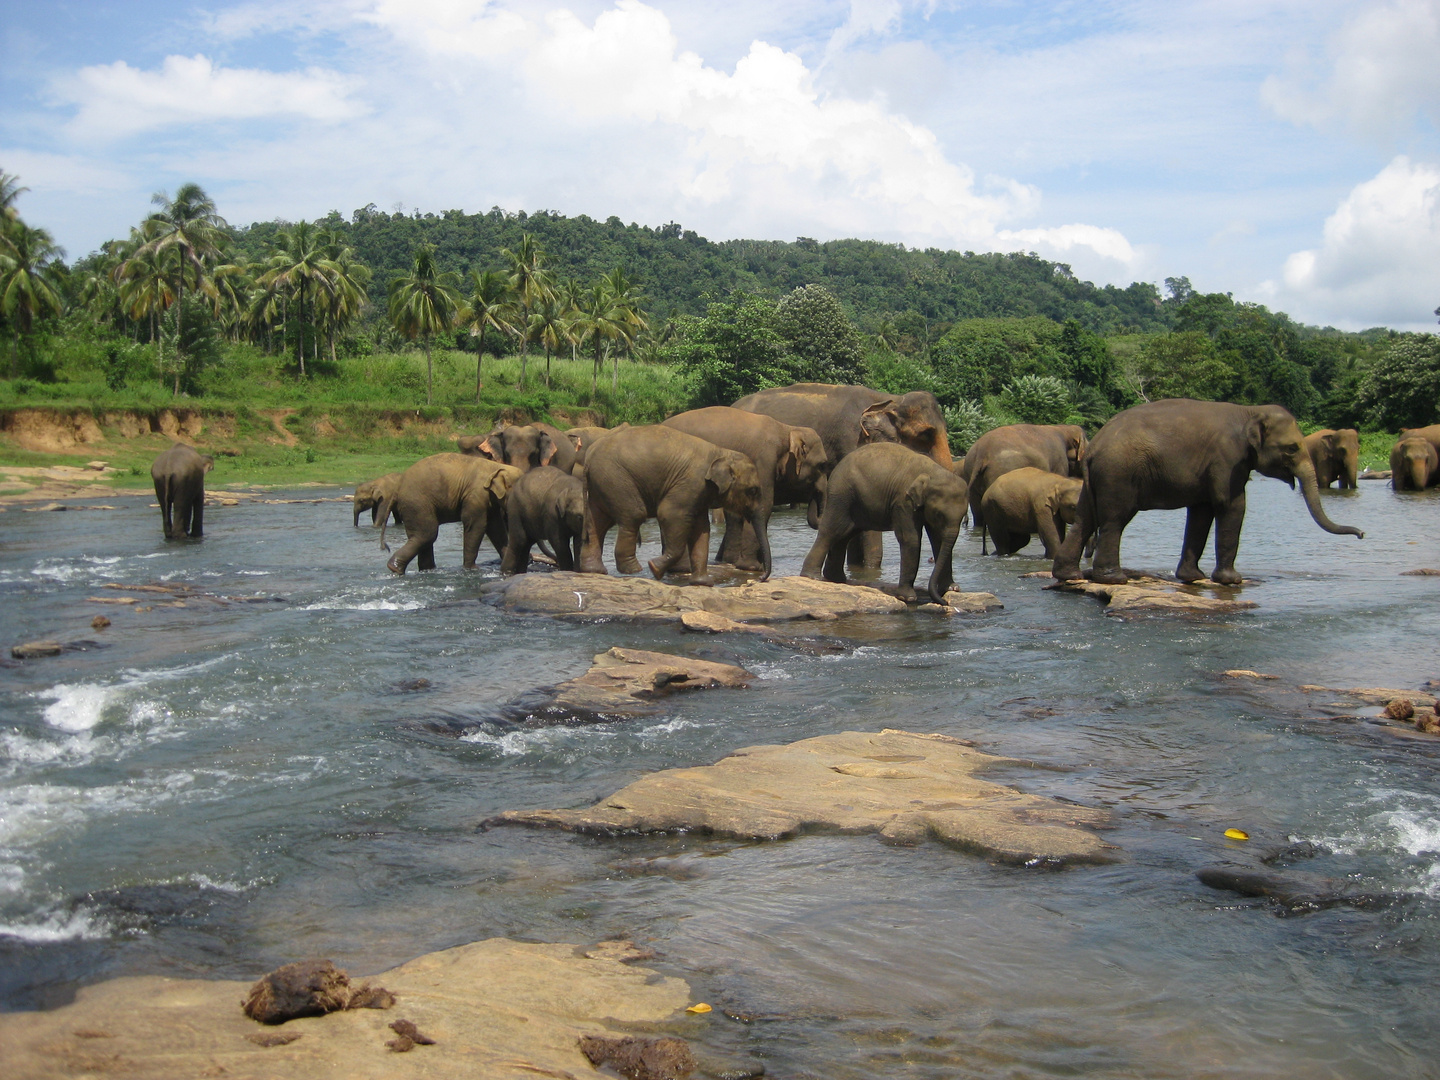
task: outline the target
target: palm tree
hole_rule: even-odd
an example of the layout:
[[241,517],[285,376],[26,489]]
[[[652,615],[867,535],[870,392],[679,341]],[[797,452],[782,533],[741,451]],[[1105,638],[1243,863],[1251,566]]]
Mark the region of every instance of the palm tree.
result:
[[154,248],[142,247],[131,254],[116,271],[120,300],[128,316],[138,324],[149,322],[150,340],[157,342],[161,354],[159,358],[163,372],[163,349],[158,326],[159,318],[176,301],[172,272],[168,265],[176,257],[173,250],[167,253]]
[[434,246],[423,242],[417,248],[410,274],[397,274],[390,283],[389,317],[397,330],[411,340],[421,337],[427,362],[427,405],[433,402],[433,364],[431,356],[430,340],[433,335],[451,328],[461,307],[461,301],[456,289],[458,283],[454,273],[440,273],[434,261]]
[[571,310],[566,299],[557,292],[551,291],[535,304],[529,322],[530,337],[540,342],[545,351],[546,361],[545,383],[548,390],[551,384],[551,357],[564,345],[573,341],[569,317]]
[[615,304],[608,279],[603,277],[594,283],[581,306],[578,321],[580,339],[591,338],[594,346],[594,365],[592,371],[592,397],[598,393],[598,377],[612,342],[621,335],[625,312]]
[[[632,347],[637,336],[650,326],[640,307],[645,298],[635,282],[626,276],[622,267],[617,266],[605,277],[616,307],[621,311],[619,339],[627,351]],[[618,393],[618,369],[619,353],[616,352],[612,378],[612,392]]]
[[488,270],[483,272],[471,270],[472,293],[461,315],[461,324],[469,326],[471,335],[476,338],[477,358],[476,401],[480,402],[482,387],[482,368],[484,336],[487,327],[503,334],[515,332],[509,317],[513,302],[508,277],[499,271]]
[[367,287],[372,275],[369,267],[357,259],[353,251],[338,232],[328,230],[325,234],[324,251],[331,277],[332,291],[319,296],[322,317],[325,323],[331,362],[336,364],[336,338],[341,330],[360,316],[368,302]]
[[526,347],[530,338],[532,314],[536,306],[553,292],[553,276],[543,268],[544,252],[532,234],[523,233],[515,250],[501,249],[500,254],[510,262],[510,287],[515,296],[519,317],[514,320],[521,359],[520,388],[525,389],[527,360]]
[[10,221],[18,220],[18,212],[13,205],[20,194],[27,192],[28,188],[20,186],[18,176],[7,173],[0,169],[0,218]]
[[[301,377],[305,377],[305,331],[308,313],[317,357],[318,353],[318,336],[312,332],[316,311],[322,301],[321,296],[334,293],[333,266],[326,257],[324,246],[327,235],[308,222],[302,221],[290,228],[277,231],[274,242],[274,253],[266,264],[267,268],[259,283],[293,293],[298,301],[299,331],[297,335],[297,358]],[[311,294],[311,304],[307,311],[307,293]]]
[[28,226],[17,217],[0,217],[0,314],[11,323],[13,338],[11,374],[18,376],[20,337],[32,333],[35,319],[46,314],[59,314],[63,307],[60,290],[63,273],[63,250],[57,247],[47,230]]
[[[162,191],[152,195],[152,204],[161,208],[146,219],[144,229],[147,240],[139,251],[175,252],[177,321],[177,351],[183,338],[183,306],[187,275],[192,274],[196,290],[213,297],[215,289],[213,281],[207,273],[207,264],[215,260],[228,239],[228,225],[219,215],[214,203],[198,184],[188,183],[178,188],[173,200]],[[174,393],[178,397],[181,362],[177,354]]]

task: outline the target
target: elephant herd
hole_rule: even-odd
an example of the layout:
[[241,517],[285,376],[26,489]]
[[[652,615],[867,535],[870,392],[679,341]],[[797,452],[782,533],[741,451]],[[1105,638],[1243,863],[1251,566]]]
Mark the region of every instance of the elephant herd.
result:
[[[776,505],[803,504],[817,536],[803,563],[803,575],[844,582],[848,567],[879,568],[882,532],[895,532],[901,554],[898,596],[913,602],[924,533],[935,564],[925,591],[938,602],[953,582],[953,549],[967,516],[998,555],[1016,553],[1038,535],[1056,578],[1123,584],[1119,545],[1124,528],[1142,509],[1187,509],[1177,578],[1200,581],[1199,559],[1214,528],[1216,565],[1211,578],[1222,585],[1241,582],[1235,563],[1251,472],[1298,484],[1311,518],[1328,533],[1363,536],[1361,529],[1332,522],[1320,505],[1319,490],[1333,483],[1356,487],[1359,444],[1354,430],[1302,433],[1284,408],[1174,399],[1141,404],[1116,415],[1090,440],[1078,426],[1017,424],[986,431],[959,462],[952,459],[941,406],[928,391],[893,395],[858,386],[806,383],[760,391],[733,404],[683,412],[657,425],[559,429],[547,424],[502,424],[486,435],[461,436],[456,448],[356,487],[353,522],[368,508],[384,539],[392,519],[407,535],[386,565],[401,575],[416,558],[421,569],[431,569],[440,524],[462,524],[464,567],[473,569],[483,537],[500,551],[502,573],[524,573],[536,544],[562,569],[605,575],[604,540],[616,528],[613,557],[619,573],[640,573],[637,549],[642,522],[658,521],[662,552],[648,563],[654,577],[686,573],[690,584],[709,585],[711,512],[723,513],[726,528],[715,560],[769,578],[772,562],[767,525]],[[203,479],[211,460],[179,444],[157,459],[153,471],[167,535],[200,536]],[[1396,489],[1440,485],[1439,425],[1404,432],[1391,455]],[[1094,555],[1093,569],[1081,572],[1081,554]]]

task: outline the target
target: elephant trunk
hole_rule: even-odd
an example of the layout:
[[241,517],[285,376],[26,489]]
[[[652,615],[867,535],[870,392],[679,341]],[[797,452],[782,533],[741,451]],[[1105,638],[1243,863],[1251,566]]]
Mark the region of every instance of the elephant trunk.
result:
[[953,549],[958,537],[959,530],[958,525],[953,528],[947,527],[941,534],[935,559],[935,564],[930,579],[928,589],[931,598],[935,603],[944,604],[944,595],[953,585]]
[[760,559],[762,566],[762,574],[759,581],[769,581],[772,569],[772,558],[767,526],[763,513],[758,510],[750,519],[750,524],[754,530],[759,548]]
[[822,475],[817,479],[807,506],[807,525],[813,530],[818,530],[820,517],[823,512],[825,493],[828,487],[828,478]]
[[362,508],[357,500],[354,505],[354,526],[358,528],[358,521]]
[[1306,454],[1294,471],[1300,483],[1301,491],[1308,511],[1316,524],[1329,533],[1339,535],[1352,535],[1363,539],[1363,531],[1353,526],[1338,525],[1329,519],[1322,508],[1319,493],[1319,488],[1313,465]]

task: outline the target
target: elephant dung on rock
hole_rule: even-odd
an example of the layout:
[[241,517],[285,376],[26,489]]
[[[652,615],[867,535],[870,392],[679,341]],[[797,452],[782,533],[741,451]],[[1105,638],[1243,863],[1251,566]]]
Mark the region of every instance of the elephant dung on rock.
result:
[[985,492],[982,509],[984,520],[997,555],[1013,554],[1026,546],[1037,532],[1044,546],[1045,557],[1053,560],[1066,534],[1067,526],[1075,524],[1083,481],[1032,467],[1026,467],[1002,474]]
[[1216,569],[1211,578],[1219,584],[1238,585],[1243,580],[1234,567],[1246,505],[1245,489],[1252,471],[1294,484],[1298,479],[1308,512],[1320,527],[1331,534],[1363,536],[1361,529],[1333,524],[1321,507],[1315,471],[1294,416],[1278,405],[1249,406],[1187,399],[1169,399],[1135,406],[1112,417],[1091,443],[1083,461],[1084,480],[1076,529],[1070,531],[1054,561],[1052,575],[1062,581],[1081,579],[1080,555],[1092,535],[1096,537],[1096,553],[1091,578],[1096,584],[1125,584],[1128,579],[1120,565],[1121,533],[1139,510],[1186,508],[1188,512],[1177,578],[1187,582],[1203,579],[1198,563],[1214,524],[1216,532]]
[[965,481],[948,468],[897,443],[871,443],[849,454],[832,472],[817,537],[803,564],[803,576],[845,582],[844,558],[849,539],[861,531],[894,531],[902,553],[898,596],[909,603],[917,599],[914,584],[919,568],[921,531],[928,536],[935,564],[928,586],[929,597],[938,604],[953,584],[953,549],[969,503]]
[[200,454],[188,445],[177,442],[158,456],[152,465],[151,473],[158,502],[161,508],[163,534],[166,539],[186,537],[197,539],[203,537],[203,513],[205,498],[205,476],[215,463],[212,456]]
[[[410,561],[418,555],[420,570],[435,568],[434,545],[441,523],[460,522],[463,529],[463,568],[474,569],[482,537],[488,535],[497,551],[503,553],[506,543],[504,498],[521,474],[518,469],[477,456],[452,452],[433,455],[416,463],[402,473],[393,501],[408,536],[405,544],[386,562],[391,571],[403,575]],[[389,502],[380,508],[383,520],[381,542],[383,548],[390,509]]]
[[636,550],[640,525],[650,517],[659,520],[663,554],[649,563],[652,574],[659,580],[688,552],[693,584],[708,585],[710,509],[720,508],[751,524],[757,532],[764,580],[769,578],[771,563],[769,540],[761,514],[761,483],[755,464],[746,456],[669,427],[653,425],[612,432],[596,443],[585,462],[586,528],[579,570],[586,573],[607,574],[602,557],[604,539],[612,525],[619,525],[614,554],[620,573],[639,573]]

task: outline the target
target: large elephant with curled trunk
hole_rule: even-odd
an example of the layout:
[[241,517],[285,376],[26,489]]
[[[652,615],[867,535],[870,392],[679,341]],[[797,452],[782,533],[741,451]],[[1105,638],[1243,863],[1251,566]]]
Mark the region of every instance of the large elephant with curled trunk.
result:
[[1323,429],[1306,436],[1304,442],[1315,470],[1318,485],[1323,489],[1338,480],[1342,489],[1357,489],[1359,450],[1359,436],[1355,429]]
[[551,425],[537,423],[525,425],[501,425],[485,436],[462,436],[456,440],[461,453],[480,455],[524,471],[544,465],[552,465],[570,473],[575,461],[575,448],[571,440]]
[[1028,466],[1004,474],[988,487],[984,496],[982,513],[997,555],[1009,555],[1019,551],[1029,543],[1032,535],[1038,534],[1044,546],[1044,557],[1053,560],[1067,532],[1067,526],[1075,524],[1083,481]]
[[1034,468],[1063,477],[1080,477],[1080,465],[1089,444],[1083,428],[1073,425],[1044,425],[1016,424],[995,428],[981,435],[966,454],[960,471],[969,486],[972,523],[982,531],[982,555],[986,551],[984,498],[989,487],[1005,474],[1023,468]]
[[[731,407],[717,406],[677,414],[664,421],[664,425],[703,439],[718,446],[745,454],[756,465],[761,485],[761,516],[766,529],[776,502],[807,502],[811,527],[817,527],[824,478],[830,469],[823,441],[814,429],[789,425],[768,416]],[[748,570],[761,570],[757,534],[744,520],[727,512],[725,533],[715,560]]]
[[[463,568],[474,570],[482,537],[488,536],[498,552],[503,553],[507,539],[503,500],[521,474],[518,469],[481,457],[457,453],[440,453],[421,460],[403,472],[392,500],[406,529],[407,541],[386,563],[391,571],[403,575],[410,561],[418,555],[420,570],[435,568],[434,545],[441,523],[460,522],[463,529]],[[381,543],[384,548],[391,502],[381,505],[382,526]]]
[[163,535],[167,540],[185,537],[198,539],[203,537],[203,513],[205,498],[205,474],[213,468],[214,460],[210,455],[202,455],[186,444],[176,442],[153,461],[151,472],[158,503],[161,507]]
[[[393,502],[392,497],[398,488],[401,472],[392,472],[376,479],[362,483],[357,486],[352,498],[354,526],[358,528],[358,520],[361,513],[367,509],[371,511],[372,526],[379,524],[379,509],[387,500],[391,500],[392,513],[398,514],[398,509]],[[395,519],[396,524],[402,524],[398,515]]]
[[[820,435],[832,468],[858,447],[873,442],[898,442],[948,468],[952,461],[943,413],[936,397],[927,391],[913,391],[902,395],[888,394],[861,386],[812,383],[800,383],[785,387],[768,389],[737,400],[735,408],[765,414],[789,425],[812,428]],[[879,568],[882,548],[879,534],[861,534],[854,537],[848,555],[849,566]]]
[[894,531],[902,554],[898,594],[907,603],[916,600],[914,584],[919,569],[921,532],[928,537],[935,564],[927,587],[930,598],[939,603],[953,583],[953,549],[967,510],[967,485],[957,474],[928,458],[896,443],[876,443],[858,448],[833,469],[816,539],[801,569],[803,576],[845,582],[845,550],[851,538],[859,531]]
[[1083,480],[1077,527],[1069,533],[1053,563],[1052,574],[1059,580],[1081,579],[1080,554],[1093,534],[1097,538],[1092,578],[1096,583],[1123,584],[1128,580],[1120,565],[1121,533],[1139,510],[1186,508],[1188,512],[1177,578],[1186,582],[1203,579],[1198,563],[1213,525],[1216,532],[1216,567],[1212,580],[1232,586],[1243,580],[1234,567],[1246,505],[1246,487],[1252,470],[1294,485],[1298,479],[1308,512],[1320,527],[1331,534],[1364,536],[1359,528],[1334,524],[1321,507],[1314,468],[1293,415],[1278,405],[1249,406],[1187,399],[1170,399],[1135,406],[1114,416],[1091,442],[1083,462]]
[[610,433],[595,444],[585,463],[586,525],[579,570],[586,573],[607,573],[602,557],[604,539],[612,525],[619,525],[614,554],[618,571],[632,574],[641,571],[636,555],[640,524],[650,517],[658,520],[663,548],[660,557],[650,562],[651,573],[660,580],[688,553],[692,584],[708,585],[710,510],[719,508],[749,523],[757,530],[764,581],[770,576],[771,562],[769,539],[762,516],[761,481],[755,464],[744,455],[667,426],[649,425]]
[[1440,453],[1432,443],[1421,435],[1405,432],[1392,448],[1390,456],[1391,480],[1394,490],[1422,490],[1440,484]]
[[508,524],[508,538],[502,558],[501,572],[508,575],[528,572],[532,545],[545,540],[553,552],[557,568],[563,571],[573,571],[578,561],[585,525],[585,506],[582,480],[553,466],[541,466],[524,473],[508,492],[505,499],[505,512]]

